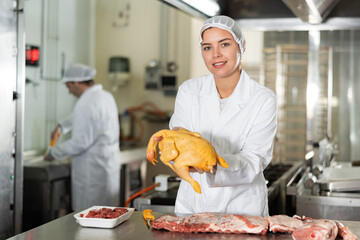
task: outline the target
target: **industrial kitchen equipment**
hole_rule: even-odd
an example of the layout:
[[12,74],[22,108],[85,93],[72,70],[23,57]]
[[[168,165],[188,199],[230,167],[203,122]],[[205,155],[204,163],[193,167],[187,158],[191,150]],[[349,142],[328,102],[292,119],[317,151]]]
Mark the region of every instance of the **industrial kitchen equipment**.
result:
[[330,161],[333,154],[327,155],[331,157],[316,162],[316,155],[307,153],[309,166],[305,166],[295,174],[287,186],[287,196],[293,195],[296,199],[296,214],[314,218],[325,218],[343,220],[360,220],[360,167],[354,166],[348,162],[343,162]]
[[[268,189],[269,215],[280,214],[292,214],[294,211],[291,206],[287,204],[286,191],[286,185],[302,165],[302,163],[279,163],[275,164],[270,164],[264,171],[264,175],[267,182]],[[156,183],[161,182],[160,186],[138,198],[134,199],[134,206],[137,210],[141,211],[145,209],[150,209],[159,212],[174,212],[175,202],[179,185],[180,178],[176,176],[172,176],[167,174],[160,174],[154,177],[154,182]]]
[[68,159],[50,162],[43,160],[43,155],[36,157],[32,157],[24,160],[24,184],[23,219],[23,231],[39,226],[71,212],[71,199],[70,160]]
[[[342,220],[360,220],[360,193],[359,189],[360,183],[360,178],[345,178],[341,180],[332,178],[326,179],[322,179],[325,181],[315,183],[311,189],[306,188],[305,185],[306,173],[297,185],[296,202],[296,211],[298,215],[303,215],[314,218],[326,218]],[[353,171],[350,167],[346,169],[340,170],[341,174],[347,174]],[[331,169],[336,172],[340,169]],[[360,169],[356,169],[358,175]]]
[[121,165],[120,170],[120,206],[124,206],[124,204],[128,198],[129,198],[135,193],[141,190],[145,186],[146,172],[146,148],[142,147],[138,148],[131,149],[124,151],[120,151],[120,161]]

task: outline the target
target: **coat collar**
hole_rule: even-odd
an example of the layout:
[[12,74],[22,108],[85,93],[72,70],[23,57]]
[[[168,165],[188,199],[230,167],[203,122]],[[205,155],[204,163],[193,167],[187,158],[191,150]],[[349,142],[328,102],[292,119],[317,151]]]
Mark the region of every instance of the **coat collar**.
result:
[[96,84],[92,86],[87,89],[86,90],[80,97],[87,96],[85,95],[91,94],[89,93],[96,91],[104,89],[102,88],[104,87],[100,84]]
[[233,92],[229,98],[229,99],[231,103],[239,105],[240,108],[243,108],[245,104],[249,101],[250,96],[249,91],[250,93],[250,87],[249,82],[250,79],[246,72],[243,69],[241,72],[240,78]]
[[233,92],[229,97],[222,111],[220,111],[219,95],[217,91],[213,75],[209,75],[206,80],[199,94],[201,98],[202,105],[206,110],[212,122],[219,128],[223,127],[228,121],[240,111],[249,100],[250,96],[249,91],[250,93],[250,78],[243,69],[239,80]]
[[207,76],[206,76],[203,82],[202,87],[199,93],[200,99],[200,105],[204,108],[206,112],[209,116],[209,121],[210,121],[215,125],[218,121],[221,111],[220,112],[220,107],[219,96],[216,88],[215,81],[213,75],[209,75]]
[[[232,94],[228,98],[228,102],[239,105],[241,108],[249,101],[250,95],[250,84],[249,86],[250,79],[246,72],[243,69],[241,72],[240,78]],[[202,97],[211,98],[215,98],[219,101],[219,97],[215,82],[213,75],[208,75],[204,85],[202,87],[199,94]]]

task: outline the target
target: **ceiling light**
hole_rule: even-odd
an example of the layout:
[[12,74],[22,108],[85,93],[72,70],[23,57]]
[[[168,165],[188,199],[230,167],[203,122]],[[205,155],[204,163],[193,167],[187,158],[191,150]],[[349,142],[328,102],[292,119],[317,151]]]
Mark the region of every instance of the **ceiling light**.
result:
[[196,16],[203,18],[208,18],[219,14],[220,12],[220,7],[216,0],[159,0],[163,2],[164,2],[181,10],[191,15]]
[[218,14],[220,10],[219,4],[213,0],[181,0],[192,7],[205,14],[209,16],[214,16]]

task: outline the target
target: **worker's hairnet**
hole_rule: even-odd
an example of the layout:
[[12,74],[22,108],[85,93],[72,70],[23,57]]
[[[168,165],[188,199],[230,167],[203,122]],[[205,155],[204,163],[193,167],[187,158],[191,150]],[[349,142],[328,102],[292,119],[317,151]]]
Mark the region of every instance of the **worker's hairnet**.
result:
[[96,70],[95,69],[85,65],[76,63],[77,64],[72,64],[66,71],[63,78],[62,82],[66,83],[67,82],[80,82],[84,81],[93,80],[96,74]]
[[241,58],[246,48],[246,43],[245,38],[241,30],[239,25],[231,18],[226,16],[220,15],[222,16],[215,16],[211,18],[206,21],[205,22],[201,28],[200,33],[200,46],[202,42],[202,35],[205,30],[209,28],[214,27],[220,28],[227,31],[231,33],[233,37],[238,44],[240,49],[241,56]]

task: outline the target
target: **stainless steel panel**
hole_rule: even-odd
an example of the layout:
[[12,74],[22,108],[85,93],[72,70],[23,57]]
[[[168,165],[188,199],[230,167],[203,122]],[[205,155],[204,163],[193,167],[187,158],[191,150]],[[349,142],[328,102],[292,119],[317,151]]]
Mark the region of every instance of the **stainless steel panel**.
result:
[[351,181],[343,181],[322,183],[318,184],[320,185],[320,190],[327,190],[331,192],[334,191],[344,192],[353,191],[360,191],[360,181],[358,180],[352,180],[354,181],[349,180]]
[[[146,174],[146,162],[143,156],[132,161],[128,162],[123,158],[125,163],[121,162],[120,175],[120,206],[123,206],[130,197],[144,188],[145,184]],[[121,151],[120,154],[121,156]]]
[[145,204],[140,204],[138,209],[136,210],[142,211],[146,209],[150,209],[154,212],[163,212],[174,213],[175,209],[175,206],[167,205],[163,205]]
[[327,72],[328,78],[328,92],[327,99],[328,97],[327,106],[327,135],[330,139],[333,138],[332,127],[332,108],[333,88],[333,65],[333,48],[329,48],[328,65],[328,74]]
[[297,186],[305,170],[305,168],[306,167],[302,166],[298,168],[298,169],[291,178],[286,185],[286,195],[292,196],[296,196],[297,192]]
[[316,128],[316,113],[320,96],[319,95],[320,89],[319,84],[320,80],[319,69],[319,63],[320,41],[320,31],[312,30],[314,31],[309,31],[309,37],[308,60],[308,65],[307,86],[307,90],[306,94],[307,98],[306,103],[306,119],[307,117],[306,133],[307,137],[306,138],[307,142],[318,142],[321,138],[315,134],[317,133]]
[[17,71],[16,82],[16,91],[19,95],[19,97],[16,101],[16,110],[15,129],[16,133],[15,144],[15,175],[14,182],[15,186],[14,199],[14,227],[15,234],[21,233],[22,226],[23,196],[23,157],[24,115],[25,89],[25,37],[24,4],[24,0],[17,0],[17,6],[15,10],[17,13],[17,60],[16,62],[17,66],[16,73]]
[[241,19],[237,20],[238,24],[240,25],[241,29],[251,31],[305,31],[316,30],[323,31],[346,30],[353,30],[360,29],[360,17],[351,17],[347,18],[341,17],[330,19],[323,23],[316,25],[302,22],[299,18],[283,18],[261,19]]
[[[320,0],[285,0],[281,1],[275,0],[262,0],[258,1],[246,0],[229,0],[225,1],[219,1],[220,13],[236,19],[243,30],[270,31],[298,31],[321,30],[329,30],[360,29],[359,12],[359,1],[353,0],[348,1],[330,0],[326,1]],[[160,0],[191,15],[202,18],[207,18],[206,14],[192,9],[188,6],[181,6],[186,4],[178,0]],[[312,17],[311,22],[318,21],[319,24],[313,24],[308,22],[311,15]],[[324,21],[327,15],[330,16]],[[294,11],[296,16],[294,18]],[[284,2],[288,4],[287,6]]]
[[333,167],[329,167],[324,169],[319,181],[337,181],[360,180],[360,167],[356,167],[348,166],[345,164],[338,163],[337,165]]
[[0,71],[1,75],[0,88],[0,107],[1,111],[0,118],[0,217],[0,239],[4,239],[12,235],[14,229],[13,220],[13,205],[14,201],[13,197],[14,193],[14,163],[12,155],[14,149],[15,115],[15,106],[13,102],[13,92],[16,87],[17,45],[17,39],[16,26],[17,22],[15,9],[17,5],[17,1],[13,0],[0,1]]
[[292,12],[304,22],[308,22],[312,24],[318,24],[322,22],[327,16],[332,9],[339,1],[340,0],[329,0],[325,1],[319,0],[283,0],[284,3],[290,8]]
[[142,206],[147,206],[151,205],[151,200],[152,199],[139,197],[134,200],[134,205],[135,209],[141,211],[147,208],[148,207],[144,207]]
[[330,219],[345,220],[360,221],[360,198],[338,197],[318,196],[314,196],[306,194],[298,195],[296,199],[296,214],[301,216],[303,215],[308,217],[317,218],[325,218]]
[[[324,218],[342,220],[360,220],[360,203],[359,192],[334,192],[324,191],[324,189],[320,189],[322,184],[329,183],[327,182],[320,183],[318,179],[311,188],[305,186],[308,173],[310,168],[308,167],[297,185],[296,208],[296,214],[314,218]],[[354,171],[352,175],[350,171],[336,172],[339,170],[350,168],[341,165],[337,165],[330,168],[325,168],[321,176],[318,178],[323,180],[321,181],[332,179],[350,179],[355,176],[358,171]],[[351,178],[345,176],[347,175]]]
[[321,191],[321,196],[336,197],[354,198],[360,198],[360,192],[333,192],[323,191],[322,193]]

